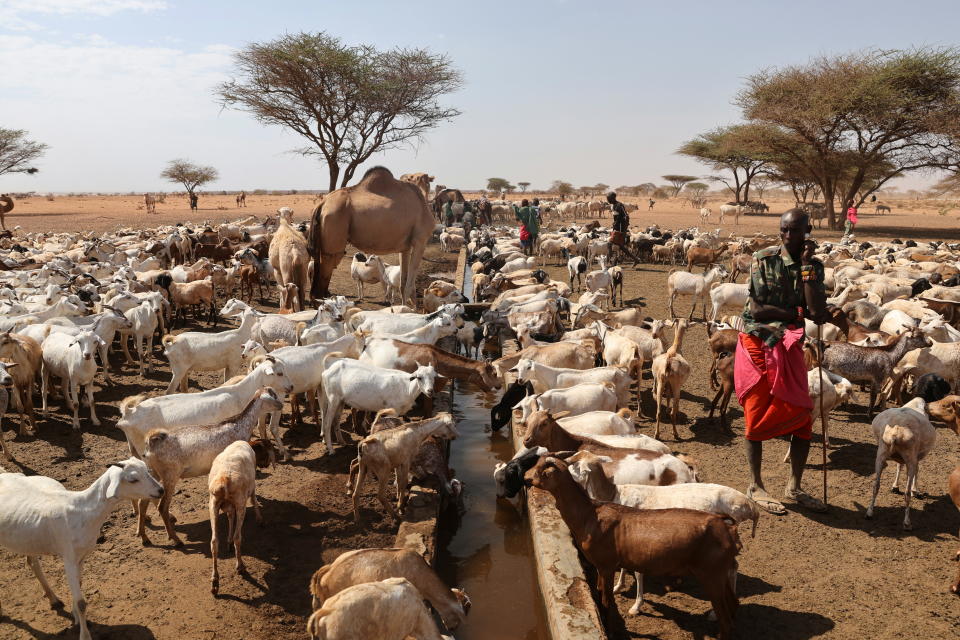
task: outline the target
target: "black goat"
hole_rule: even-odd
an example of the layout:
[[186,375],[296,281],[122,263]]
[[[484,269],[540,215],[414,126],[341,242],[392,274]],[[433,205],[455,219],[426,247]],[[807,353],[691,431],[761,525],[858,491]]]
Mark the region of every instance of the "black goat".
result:
[[533,393],[532,385],[528,383],[515,382],[505,389],[500,401],[491,408],[491,426],[492,430],[497,431],[511,422],[512,418],[513,407],[523,399],[527,395]]

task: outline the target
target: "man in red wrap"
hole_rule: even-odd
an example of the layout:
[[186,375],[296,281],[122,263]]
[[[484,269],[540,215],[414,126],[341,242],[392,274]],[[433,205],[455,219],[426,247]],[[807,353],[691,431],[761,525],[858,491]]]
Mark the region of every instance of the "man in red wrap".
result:
[[805,317],[820,325],[826,317],[823,264],[814,258],[815,243],[807,237],[811,230],[808,215],[798,208],[783,214],[780,223],[781,244],[754,253],[749,286],[749,297],[743,313],[745,327],[739,338],[735,361],[735,384],[737,396],[744,410],[746,447],[752,481],[747,493],[763,508],[772,513],[785,514],[784,506],[766,492],[761,471],[763,441],[780,436],[791,436],[791,478],[783,495],[814,511],[823,511],[827,506],[801,489],[801,481],[809,450],[812,431],[812,404],[807,391],[807,373],[803,353]]

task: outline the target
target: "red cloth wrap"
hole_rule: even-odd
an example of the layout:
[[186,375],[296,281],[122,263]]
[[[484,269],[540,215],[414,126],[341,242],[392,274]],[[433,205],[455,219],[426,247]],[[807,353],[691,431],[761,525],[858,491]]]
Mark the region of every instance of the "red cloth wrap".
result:
[[739,336],[735,364],[735,384],[738,400],[743,408],[746,426],[745,434],[746,440],[761,441],[784,435],[792,435],[809,440],[812,434],[812,404],[807,391],[806,369],[803,359],[802,340],[802,330],[787,331],[783,340],[773,348],[768,347],[758,338],[742,332]]

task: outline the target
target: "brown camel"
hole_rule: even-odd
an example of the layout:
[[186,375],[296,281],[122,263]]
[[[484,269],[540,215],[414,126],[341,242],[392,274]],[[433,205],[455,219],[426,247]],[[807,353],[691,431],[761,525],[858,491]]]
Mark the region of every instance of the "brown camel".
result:
[[432,204],[434,213],[439,221],[442,217],[442,206],[448,201],[456,203],[460,202],[461,203],[466,201],[460,190],[451,188],[445,188],[442,190],[437,192]]
[[5,194],[0,196],[0,227],[6,231],[5,222],[5,214],[9,213],[14,207],[14,200],[9,196]]
[[308,284],[308,272],[309,258],[306,240],[300,232],[289,223],[287,213],[292,217],[292,211],[285,207],[280,209],[280,213],[277,229],[270,243],[268,253],[270,264],[274,266],[278,281],[282,290],[289,283],[297,285],[297,299],[301,309],[305,308],[304,303],[305,292]]
[[423,192],[425,200],[429,200],[430,184],[435,178],[426,173],[422,173],[405,174],[401,175],[399,179],[402,181],[408,182],[417,186]]
[[311,295],[315,299],[327,297],[332,274],[343,257],[347,241],[364,253],[380,255],[396,252],[400,254],[402,303],[415,298],[414,283],[427,242],[434,230],[434,222],[420,188],[410,183],[398,180],[385,167],[374,167],[367,171],[358,184],[331,192],[313,211],[309,232],[309,250],[315,261]]

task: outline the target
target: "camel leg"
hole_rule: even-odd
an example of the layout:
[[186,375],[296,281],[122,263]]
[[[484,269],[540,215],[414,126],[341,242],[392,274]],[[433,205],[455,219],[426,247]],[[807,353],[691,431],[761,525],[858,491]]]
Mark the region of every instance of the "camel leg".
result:
[[425,244],[421,243],[411,246],[407,253],[409,264],[405,272],[407,280],[402,282],[402,286],[405,296],[415,303],[416,292],[415,291],[415,283],[425,249]]
[[319,267],[315,266],[314,276],[311,294],[314,299],[319,299],[329,297],[329,284],[333,273],[346,253],[342,250],[337,253],[322,253]]

